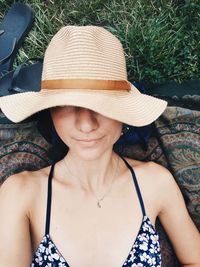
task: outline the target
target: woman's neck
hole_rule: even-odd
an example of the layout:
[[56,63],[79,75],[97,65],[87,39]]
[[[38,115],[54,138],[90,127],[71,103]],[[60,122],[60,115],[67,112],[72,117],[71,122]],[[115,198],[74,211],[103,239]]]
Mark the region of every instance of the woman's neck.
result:
[[73,184],[79,187],[84,190],[88,191],[99,192],[103,191],[112,183],[115,178],[118,167],[119,156],[112,151],[108,152],[94,160],[86,160],[82,159],[76,155],[75,155],[69,151],[67,155],[62,162],[67,174],[70,178],[72,180]]

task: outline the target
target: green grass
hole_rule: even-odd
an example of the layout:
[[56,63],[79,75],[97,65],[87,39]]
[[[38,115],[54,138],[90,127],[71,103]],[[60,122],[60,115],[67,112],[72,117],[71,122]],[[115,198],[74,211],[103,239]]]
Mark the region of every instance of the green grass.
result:
[[[188,1],[182,5],[173,4],[173,1],[155,0],[123,0],[119,1],[115,0],[70,0],[66,1],[56,0],[48,0],[44,1],[38,0],[21,1],[30,4],[36,13],[36,21],[33,29],[26,40],[18,58],[18,62],[24,61],[26,58],[35,57],[43,57],[45,49],[52,36],[64,25],[85,25],[90,24],[103,26],[118,36],[123,45],[127,61],[128,76],[131,81],[143,82],[148,84],[163,83],[169,81],[174,81],[181,82],[185,80],[199,79],[200,62],[199,58],[200,50],[200,6],[198,0]],[[0,0],[0,19],[5,13],[14,1],[4,0]]]

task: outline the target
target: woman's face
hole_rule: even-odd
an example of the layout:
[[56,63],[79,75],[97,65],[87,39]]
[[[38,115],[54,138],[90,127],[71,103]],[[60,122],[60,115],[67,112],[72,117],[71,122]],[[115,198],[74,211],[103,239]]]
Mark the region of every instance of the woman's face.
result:
[[51,114],[54,125],[57,132],[60,137],[63,141],[69,148],[70,152],[83,159],[91,160],[93,159],[97,159],[105,152],[112,149],[113,145],[119,138],[121,134],[122,128],[122,123],[112,119],[105,117],[100,114],[85,108],[70,106],[66,106],[62,107],[56,107],[51,109]]

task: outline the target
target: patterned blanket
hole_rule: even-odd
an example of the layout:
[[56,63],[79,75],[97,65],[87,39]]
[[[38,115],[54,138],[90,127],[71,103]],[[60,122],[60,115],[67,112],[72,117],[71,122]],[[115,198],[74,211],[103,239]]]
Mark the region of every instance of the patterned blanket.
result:
[[[127,145],[123,151],[123,155],[140,160],[148,161],[151,160],[161,164],[170,170],[179,186],[184,196],[187,206],[187,207],[194,222],[200,231],[200,122],[200,112],[177,107],[168,107],[162,116],[155,122],[153,135],[150,139],[146,150],[143,149],[141,144]],[[161,244],[163,260],[163,267],[172,267],[180,266],[174,254],[170,243],[164,231],[159,222],[157,224],[157,228],[161,237]]]
[[44,167],[50,165],[51,161],[49,155],[50,144],[47,142],[39,132],[37,128],[37,121],[35,120],[30,121],[16,124],[10,122],[4,115],[0,110],[0,184],[8,177],[15,173],[20,172],[24,170],[36,170]]

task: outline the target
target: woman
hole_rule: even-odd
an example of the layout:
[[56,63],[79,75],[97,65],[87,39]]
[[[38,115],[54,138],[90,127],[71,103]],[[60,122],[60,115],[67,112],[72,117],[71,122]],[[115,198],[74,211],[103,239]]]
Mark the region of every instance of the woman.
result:
[[164,110],[166,106],[166,102],[141,93],[127,81],[127,77],[124,54],[121,44],[117,38],[103,28],[91,26],[68,26],[61,29],[52,39],[46,51],[45,55],[42,79],[42,88],[40,92],[33,92],[23,93],[1,98],[1,108],[8,118],[16,122],[20,121],[38,111],[49,108],[55,128],[60,138],[69,148],[67,155],[61,160],[49,167],[33,172],[25,172],[12,176],[2,185],[0,193],[0,252],[0,265],[5,267],[50,266],[94,267],[103,266],[115,267],[136,266],[161,266],[161,255],[158,236],[154,228],[155,221],[158,216],[166,231],[183,266],[200,266],[200,238],[198,232],[188,214],[181,194],[171,174],[164,168],[152,162],[146,163],[130,159],[125,159],[116,154],[113,150],[113,146],[122,134],[122,123],[137,126],[147,125],[156,119]]

